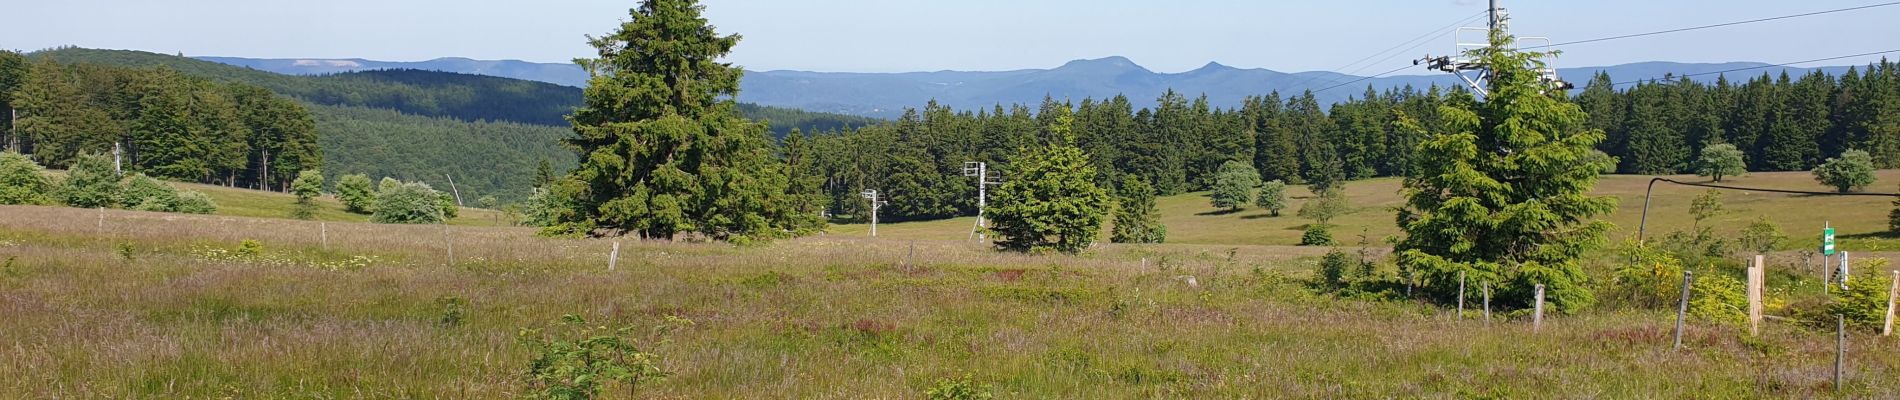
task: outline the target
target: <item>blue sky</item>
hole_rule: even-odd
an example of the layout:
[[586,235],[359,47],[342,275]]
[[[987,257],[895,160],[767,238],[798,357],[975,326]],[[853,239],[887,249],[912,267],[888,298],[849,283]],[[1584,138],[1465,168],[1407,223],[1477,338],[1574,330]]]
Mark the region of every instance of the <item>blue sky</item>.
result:
[[[1287,71],[1330,70],[1482,11],[1483,0],[1283,1],[983,0],[706,0],[707,15],[723,33],[740,33],[746,38],[729,59],[750,69],[879,72],[934,70],[995,70],[1054,67],[1068,60],[1121,55],[1158,72],[1187,71],[1212,61],[1238,67]],[[450,56],[559,62],[591,54],[582,35],[604,33],[625,18],[634,1],[576,0],[302,0],[18,0],[0,20],[0,48],[31,50],[61,45],[132,49],[191,55],[279,58],[359,58],[410,61]],[[1785,62],[1900,48],[1900,5],[1859,11],[1568,47],[1558,66],[1602,65],[1655,60],[1694,62],[1748,61]],[[1516,34],[1548,36],[1558,42],[1877,3],[1881,0],[1831,1],[1765,1],[1504,0]],[[1426,52],[1445,53],[1454,47],[1449,36],[1359,71],[1368,75],[1400,67]],[[1835,65],[1867,62],[1862,59],[1826,63]]]

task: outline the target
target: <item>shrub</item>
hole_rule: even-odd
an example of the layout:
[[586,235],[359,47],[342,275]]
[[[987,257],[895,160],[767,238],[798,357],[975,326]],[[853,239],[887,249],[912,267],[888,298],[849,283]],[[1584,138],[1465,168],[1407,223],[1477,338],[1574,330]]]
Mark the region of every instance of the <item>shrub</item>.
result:
[[1744,228],[1738,240],[1742,249],[1760,254],[1766,253],[1774,250],[1778,243],[1785,239],[1778,227],[1764,217],[1758,216],[1751,224]]
[[291,185],[291,193],[297,197],[299,203],[307,203],[322,195],[322,190],[325,179],[320,170],[304,170],[299,172],[297,176]]
[[1333,249],[1323,256],[1319,264],[1316,276],[1319,280],[1315,282],[1321,289],[1336,290],[1345,287],[1347,280],[1347,276],[1353,266],[1347,254],[1337,249]]
[[1692,226],[1699,227],[1702,222],[1718,215],[1724,211],[1724,207],[1721,201],[1721,193],[1717,190],[1711,189],[1693,199],[1691,209],[1691,214],[1695,222]]
[[660,369],[659,356],[638,350],[630,336],[631,327],[612,328],[590,325],[580,316],[566,314],[552,332],[536,329],[522,329],[517,339],[535,355],[529,365],[527,377],[532,390],[529,397],[556,399],[588,399],[598,396],[605,382],[622,382],[631,393],[642,383],[663,379],[667,374]]
[[1251,164],[1238,161],[1230,160],[1220,166],[1217,172],[1210,197],[1213,207],[1235,211],[1243,210],[1253,200],[1253,188],[1260,183],[1260,178],[1258,173]]
[[1155,192],[1151,185],[1132,175],[1125,178],[1121,188],[1121,194],[1113,219],[1114,225],[1111,231],[1111,243],[1161,243],[1165,241],[1167,232],[1166,227],[1159,222],[1155,201]]
[[1341,190],[1325,190],[1317,193],[1315,198],[1305,203],[1297,213],[1301,217],[1312,219],[1322,225],[1328,224],[1330,220],[1338,216],[1346,214],[1349,210],[1349,205]]
[[11,152],[0,153],[0,205],[45,205],[53,203],[53,199],[47,195],[54,187],[53,181],[45,175],[41,166],[22,154]]
[[1739,325],[1746,322],[1746,312],[1747,302],[1745,284],[1737,278],[1722,274],[1709,274],[1709,276],[1698,276],[1691,286],[1692,295],[1688,309],[1691,316],[1724,324]]
[[297,198],[295,206],[292,211],[291,217],[298,219],[312,219],[317,208],[314,199],[322,195],[322,188],[324,184],[324,178],[320,170],[303,170],[298,173],[297,178],[291,183],[291,191]]
[[370,179],[364,174],[351,174],[338,177],[334,189],[337,198],[345,207],[347,211],[360,214],[368,214],[372,212],[375,194]]
[[120,183],[120,200],[127,208],[142,211],[171,212],[176,211],[180,200],[177,190],[171,186],[157,179],[141,174],[135,173],[128,176]]
[[1844,152],[1840,157],[1827,159],[1824,163],[1814,169],[1813,174],[1818,182],[1836,188],[1840,193],[1845,193],[1863,188],[1875,182],[1873,163],[1870,156],[1866,151],[1850,149]]
[[193,190],[180,191],[173,211],[182,213],[197,214],[211,214],[215,212],[218,206],[215,203],[209,196],[204,193]]
[[1336,244],[1330,233],[1329,226],[1324,224],[1308,224],[1301,238],[1300,245],[1307,246],[1331,246]]
[[1659,307],[1672,304],[1679,299],[1681,282],[1684,275],[1683,263],[1675,255],[1645,243],[1633,243],[1627,246],[1623,252],[1629,262],[1616,269],[1612,284],[1616,293],[1636,307]]
[[68,206],[82,208],[114,207],[119,204],[119,178],[113,168],[111,160],[104,156],[90,153],[77,156],[68,172],[68,176],[55,191],[55,196],[59,202]]
[[1844,291],[1834,291],[1832,302],[1829,307],[1830,314],[1844,315],[1847,323],[1851,326],[1865,328],[1878,328],[1884,321],[1888,303],[1888,296],[1892,277],[1886,268],[1887,260],[1883,258],[1874,258],[1854,263],[1853,269],[1860,272],[1854,274],[1848,281],[1848,288]]
[[1277,217],[1282,210],[1286,208],[1286,199],[1285,195],[1286,183],[1277,179],[1263,183],[1256,199],[1256,205],[1270,211],[1270,215]]
[[393,185],[385,185],[377,192],[375,201],[376,207],[370,221],[377,223],[415,224],[430,224],[444,222],[444,214],[439,193],[426,184],[419,182],[410,182]]
[[928,400],[982,400],[991,399],[993,395],[990,387],[986,385],[980,385],[974,382],[969,374],[956,378],[949,378],[938,380],[935,385],[926,391],[925,395]]
[[264,249],[263,245],[259,241],[252,239],[243,239],[240,243],[234,254],[241,257],[254,257],[260,255]]
[[459,215],[459,207],[453,195],[447,192],[437,191],[438,205],[440,214],[444,220],[457,218]]

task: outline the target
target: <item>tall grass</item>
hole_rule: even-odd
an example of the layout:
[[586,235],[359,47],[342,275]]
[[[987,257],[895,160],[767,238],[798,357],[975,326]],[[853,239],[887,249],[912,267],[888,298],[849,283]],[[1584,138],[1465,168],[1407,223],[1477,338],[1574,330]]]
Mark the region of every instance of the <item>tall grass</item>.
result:
[[[876,240],[833,235],[752,246],[624,241],[618,269],[606,271],[607,241],[538,238],[525,228],[413,226],[330,223],[328,249],[320,241],[315,222],[109,211],[101,229],[97,210],[0,206],[0,377],[0,398],[94,397],[503,398],[522,394],[529,353],[515,341],[517,332],[575,313],[602,324],[636,326],[642,349],[659,355],[671,378],[639,388],[636,395],[669,398],[916,398],[941,380],[966,376],[1003,398],[1560,397],[1667,398],[1900,397],[1900,340],[1852,334],[1847,392],[1831,393],[1832,333],[1772,323],[1760,339],[1744,339],[1732,328],[1693,323],[1683,352],[1668,351],[1673,314],[1606,310],[1550,319],[1539,333],[1522,321],[1453,320],[1444,310],[1408,303],[1373,303],[1318,296],[1301,283],[1321,249],[1201,245],[1107,246],[1078,257],[1003,254],[963,242]],[[444,323],[445,298],[465,299],[458,323]],[[230,254],[246,238],[262,243],[264,251],[251,257]],[[669,317],[694,321],[689,327],[662,334]],[[455,261],[447,260],[445,238],[453,241]]]

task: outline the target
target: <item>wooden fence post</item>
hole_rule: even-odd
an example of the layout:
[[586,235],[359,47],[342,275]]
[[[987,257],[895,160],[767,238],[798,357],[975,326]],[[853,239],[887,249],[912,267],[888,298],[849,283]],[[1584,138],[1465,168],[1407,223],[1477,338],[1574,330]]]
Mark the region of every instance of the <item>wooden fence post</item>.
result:
[[1763,318],[1763,295],[1765,283],[1765,263],[1764,256],[1759,254],[1754,257],[1753,263],[1746,269],[1747,279],[1747,288],[1748,314],[1751,336],[1758,336],[1761,322]]
[[327,224],[324,222],[320,222],[320,239],[321,245],[323,250],[328,250],[327,239]]
[[1691,293],[1691,289],[1693,281],[1693,272],[1685,271],[1679,303],[1678,317],[1676,323],[1674,337],[1674,344],[1672,349],[1680,349],[1682,346],[1682,338],[1685,326],[1686,314],[1688,304]]
[[1482,284],[1484,317],[1487,325],[1492,321],[1490,302],[1491,298],[1491,285],[1488,281]]
[[1462,269],[1459,273],[1459,278],[1460,284],[1457,299],[1457,319],[1462,320],[1464,310],[1465,302],[1466,280],[1465,273]]
[[1543,318],[1545,297],[1545,286],[1542,284],[1536,284],[1534,288],[1535,292],[1535,302],[1533,324],[1533,331],[1538,331],[1541,327],[1541,322]]
[[1834,372],[1834,387],[1836,392],[1842,391],[1844,363],[1846,347],[1844,314],[1837,314],[1837,354]]
[[610,252],[609,259],[609,271],[616,270],[617,258],[620,251],[620,244],[617,240],[612,243],[612,248]]
[[447,265],[453,267],[455,263],[454,260],[453,244],[448,227],[445,222],[442,226],[442,234],[444,241],[447,254]]

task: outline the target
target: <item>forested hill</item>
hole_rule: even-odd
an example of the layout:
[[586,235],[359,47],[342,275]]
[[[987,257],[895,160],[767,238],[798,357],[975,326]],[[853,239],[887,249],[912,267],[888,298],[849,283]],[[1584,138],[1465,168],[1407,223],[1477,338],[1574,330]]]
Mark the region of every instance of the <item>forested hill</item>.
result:
[[[32,53],[67,63],[82,63],[129,67],[167,67],[185,74],[226,82],[256,85],[315,104],[388,109],[411,115],[448,118],[464,121],[503,121],[552,126],[567,126],[565,116],[581,103],[581,89],[541,82],[462,73],[406,69],[361,71],[314,75],[287,75],[190,58],[141,51],[62,48]],[[748,117],[769,122],[775,133],[782,135],[791,129],[818,130],[846,129],[876,123],[876,119],[836,114],[818,113],[786,108],[742,104],[741,109]]]
[[[247,149],[232,150],[234,155],[214,157],[209,167],[159,174],[172,179],[254,186],[264,172],[258,165],[271,148],[272,189],[281,189],[297,167],[321,167],[328,177],[356,173],[423,181],[447,189],[448,174],[465,194],[493,195],[504,201],[524,199],[530,192],[532,178],[540,162],[562,171],[574,165],[574,154],[558,144],[571,133],[564,116],[580,103],[581,89],[537,82],[466,74],[410,70],[366,71],[313,76],[291,76],[169,55],[135,51],[64,48],[27,54],[27,58],[72,66],[69,70],[80,82],[71,97],[89,107],[53,107],[74,116],[49,119],[54,127],[74,132],[142,132],[135,100],[150,96],[121,89],[144,87],[118,83],[151,74],[180,76],[199,86],[226,85],[285,96],[283,102],[300,109],[277,114],[314,127],[312,156],[302,161],[271,142],[250,143]],[[868,118],[741,104],[739,109],[753,119],[766,120],[781,135],[795,127],[810,131],[847,130],[878,122]],[[111,150],[111,140],[67,144],[46,162],[57,167],[79,151],[100,152]],[[223,134],[239,137],[264,128],[224,129],[205,120],[199,142],[232,142],[208,138]],[[142,152],[195,148],[138,142],[134,148]],[[220,99],[224,90],[192,89]],[[235,112],[245,116],[251,108],[240,105]],[[198,101],[189,104],[206,105],[216,102]]]

